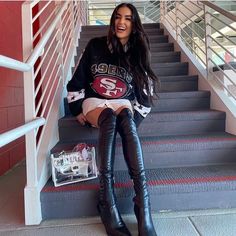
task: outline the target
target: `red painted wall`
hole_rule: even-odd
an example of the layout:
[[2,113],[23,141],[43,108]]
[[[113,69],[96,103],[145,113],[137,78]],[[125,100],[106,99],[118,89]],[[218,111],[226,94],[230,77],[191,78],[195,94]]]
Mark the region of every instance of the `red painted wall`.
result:
[[[8,130],[19,126],[24,123],[24,104],[23,81],[23,73],[6,69],[0,67],[0,134]],[[22,61],[22,37],[21,26],[22,22],[21,17],[21,6],[24,1],[0,1],[0,54]],[[19,138],[19,139],[1,148],[0,149],[0,176],[25,157],[25,145],[24,138]]]

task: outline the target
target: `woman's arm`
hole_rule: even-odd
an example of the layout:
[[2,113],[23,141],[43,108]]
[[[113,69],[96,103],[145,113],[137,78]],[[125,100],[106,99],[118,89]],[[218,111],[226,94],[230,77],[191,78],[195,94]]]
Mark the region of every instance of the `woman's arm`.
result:
[[[145,88],[143,89],[142,94],[138,90],[135,86],[135,96],[136,98],[134,104],[133,102],[134,114],[134,119],[137,127],[139,126],[146,116],[150,113],[151,109],[151,103],[150,98],[149,98],[145,89]],[[149,79],[149,89],[151,92],[152,95],[153,86],[152,82]]]
[[133,106],[134,108],[134,120],[136,124],[137,127],[139,127],[139,126],[146,116],[150,113],[151,109],[151,106],[147,106],[147,105],[145,106],[141,104],[136,100]]
[[68,82],[67,87],[68,95],[67,93],[67,98],[69,106],[71,112],[74,116],[78,116],[82,111],[82,104],[84,100],[85,96],[85,90],[87,86],[89,74],[89,67],[88,67],[90,59],[90,56],[91,40],[86,47],[84,52],[81,57],[74,73],[71,80]]

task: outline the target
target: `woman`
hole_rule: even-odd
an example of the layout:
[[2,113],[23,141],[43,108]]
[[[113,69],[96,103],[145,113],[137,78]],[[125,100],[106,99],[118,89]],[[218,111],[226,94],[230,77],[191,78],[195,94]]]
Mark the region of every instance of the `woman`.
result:
[[144,31],[136,8],[132,5],[127,3],[122,3],[115,8],[111,18],[109,31],[107,37],[94,38],[88,44],[82,56],[79,64],[71,80],[67,85],[69,106],[72,113],[82,125],[89,124],[99,129],[98,146],[98,157],[100,161],[99,174],[100,186],[98,210],[108,235],[116,236],[121,235],[131,235],[122,219],[116,204],[116,198],[114,193],[113,168],[114,163],[116,134],[117,132],[121,135],[124,156],[128,167],[130,176],[133,181],[136,196],[134,198],[134,209],[138,224],[139,236],[152,236],[156,235],[150,212],[150,206],[142,154],[142,149],[136,128],[151,110],[152,92],[156,90],[156,86],[158,81],[150,67],[149,43],[146,35]]

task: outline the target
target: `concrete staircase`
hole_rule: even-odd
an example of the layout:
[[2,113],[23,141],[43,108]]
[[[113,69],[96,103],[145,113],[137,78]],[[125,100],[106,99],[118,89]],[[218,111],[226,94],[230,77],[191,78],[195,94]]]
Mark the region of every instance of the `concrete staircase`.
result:
[[[188,75],[188,63],[180,61],[180,52],[175,52],[173,44],[168,42],[168,37],[163,35],[163,31],[158,24],[147,24],[143,26],[150,37],[152,56],[152,68],[161,81],[161,88],[160,97],[153,108],[151,113],[144,121],[139,128],[139,134],[142,142],[152,207],[152,211],[173,211],[218,208],[229,208],[236,207],[236,136],[225,132],[225,112],[210,110],[210,92],[198,90],[198,75],[192,76]],[[99,188],[98,179],[55,188],[50,179],[41,192],[42,213],[44,219],[92,216],[97,215],[96,205],[97,193]],[[82,127],[70,114],[65,100],[66,115],[58,122],[60,141],[54,148],[52,152],[72,149],[78,142],[85,142],[96,146],[98,131],[94,128]],[[132,198],[134,194],[122,153],[121,141],[118,136],[116,150],[115,173],[115,184],[118,203],[122,213],[133,213]],[[90,38],[107,34],[108,26],[86,26],[82,29],[76,61],[81,52]]]

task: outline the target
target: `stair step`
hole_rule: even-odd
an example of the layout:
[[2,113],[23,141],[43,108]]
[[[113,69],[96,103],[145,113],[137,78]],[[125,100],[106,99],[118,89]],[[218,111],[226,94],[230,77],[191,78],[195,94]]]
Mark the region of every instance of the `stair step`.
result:
[[172,43],[153,43],[155,44],[150,44],[151,54],[155,53],[156,52],[160,52],[173,51],[174,49],[174,44]]
[[160,23],[144,23],[143,26],[145,30],[151,29],[152,30],[153,29],[160,28]]
[[145,120],[142,124],[139,129],[139,133],[147,136],[158,135],[183,135],[212,132],[220,132],[225,130],[225,113],[220,111],[208,110],[200,110],[196,111],[188,111],[168,112],[152,113],[147,116]]
[[159,43],[168,43],[168,35],[156,35],[158,36],[154,35],[156,36],[150,36],[149,38],[150,44]]
[[152,68],[154,72],[157,76],[168,76],[183,75],[187,75],[188,73],[188,62],[172,62],[170,63],[154,63],[152,64]]
[[[236,148],[236,136],[223,132],[218,133],[196,134],[192,135],[164,136],[160,136],[146,137],[140,134],[140,139],[142,144],[144,156],[145,168],[156,168],[190,166],[232,163],[236,162],[234,155]],[[85,142],[96,147],[97,143],[97,139],[95,135],[88,138],[81,137],[77,142],[73,141],[69,142],[60,142],[50,151],[53,153],[72,150],[75,145],[80,142]],[[115,156],[115,164],[114,168],[117,170],[123,170],[127,168],[124,160],[121,141],[118,135]]]
[[[206,91],[197,91],[191,92],[172,92],[164,93],[166,92],[159,93],[159,99],[155,100],[152,108],[152,112],[175,111],[182,111],[202,109],[209,109],[210,105],[210,92]],[[66,97],[64,100],[65,114],[66,115],[71,115],[67,101]]]
[[[215,132],[220,132],[224,131],[225,127],[225,113],[223,112],[212,110],[200,110],[196,111],[192,111],[170,112],[163,112],[153,113],[149,114],[139,127],[139,134],[143,136],[151,136],[176,135],[185,135],[202,133]],[[78,140],[82,138],[86,140],[97,137],[97,128],[90,128],[82,126],[78,123],[74,117],[65,117],[59,120],[59,130],[60,140],[69,141]]]
[[[185,167],[150,169],[146,170],[147,181],[149,188],[150,199],[152,210],[156,212],[161,211],[175,211],[194,210],[216,208],[236,208],[236,164],[229,165],[218,165],[195,167]],[[40,196],[42,205],[43,219],[67,218],[95,216],[98,215],[96,208],[99,186],[98,179],[92,180],[59,187],[55,188],[50,179],[43,189]],[[133,207],[132,200],[134,193],[131,180],[128,175],[128,171],[117,171],[115,174],[115,191],[117,198],[119,210],[123,213],[133,213]]]
[[159,76],[159,78],[161,82],[161,88],[160,88],[162,92],[173,92],[192,91],[196,91],[198,88],[198,76],[180,75],[181,76],[176,75],[178,76]]
[[181,54],[180,52],[176,52],[172,51],[170,52],[152,52],[151,57],[151,61],[152,65],[154,63],[158,63],[175,62],[180,62],[180,58]]
[[152,109],[152,112],[157,112],[178,111],[185,111],[189,110],[189,111],[201,109],[209,109],[210,107],[210,92],[206,91],[190,91],[186,92],[166,92],[168,93],[163,92],[159,93],[159,100],[155,101],[154,105]]

